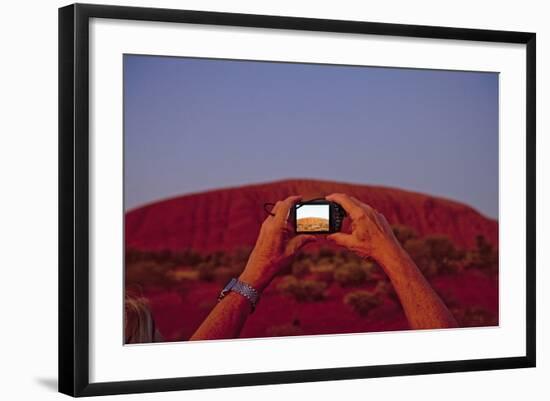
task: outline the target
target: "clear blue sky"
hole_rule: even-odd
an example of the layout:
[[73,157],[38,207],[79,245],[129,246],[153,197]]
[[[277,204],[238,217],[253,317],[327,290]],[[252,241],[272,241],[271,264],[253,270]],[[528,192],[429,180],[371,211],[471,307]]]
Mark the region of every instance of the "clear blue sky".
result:
[[402,188],[458,200],[491,217],[498,217],[498,73],[486,73],[260,62],[124,55],[124,106],[125,208],[129,209],[164,198],[211,189],[290,178],[313,178]]
[[297,209],[296,213],[298,219],[302,218],[315,217],[329,219],[329,205],[303,205]]

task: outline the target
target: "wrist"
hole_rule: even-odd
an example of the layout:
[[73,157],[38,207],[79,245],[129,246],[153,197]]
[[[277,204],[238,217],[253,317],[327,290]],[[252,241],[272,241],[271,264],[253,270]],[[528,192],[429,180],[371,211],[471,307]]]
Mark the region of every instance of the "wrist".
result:
[[392,245],[387,247],[381,252],[377,255],[374,258],[379,265],[382,266],[386,273],[390,274],[389,273],[396,268],[400,266],[409,265],[406,263],[410,258],[406,251],[398,244]]
[[262,272],[263,269],[247,264],[247,265],[241,274],[238,278],[240,282],[241,281],[251,286],[255,289],[260,293],[268,286],[272,279],[273,278]]
[[247,299],[251,305],[251,312],[253,312],[260,297],[260,293],[253,287],[246,283],[239,280],[233,277],[226,285],[220,293],[218,297],[218,302],[227,297],[231,292],[236,293]]

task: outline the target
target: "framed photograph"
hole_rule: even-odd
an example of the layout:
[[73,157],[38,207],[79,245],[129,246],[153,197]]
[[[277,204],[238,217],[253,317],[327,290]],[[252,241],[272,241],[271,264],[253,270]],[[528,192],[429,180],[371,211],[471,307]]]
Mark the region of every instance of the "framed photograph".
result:
[[531,367],[535,366],[535,33],[163,9],[78,4],[59,9],[59,392],[82,396]]

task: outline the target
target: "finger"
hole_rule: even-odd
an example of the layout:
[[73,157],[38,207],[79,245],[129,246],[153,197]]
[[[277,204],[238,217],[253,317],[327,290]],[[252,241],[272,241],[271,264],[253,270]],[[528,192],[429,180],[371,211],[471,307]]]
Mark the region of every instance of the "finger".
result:
[[283,225],[287,223],[288,218],[290,210],[298,201],[303,198],[300,196],[288,196],[285,200],[278,202],[279,206],[277,208],[274,212],[275,213],[274,220],[279,224]]
[[286,202],[290,200],[291,201],[294,203],[298,200],[300,200],[302,196],[294,195],[286,198],[287,199],[277,201],[271,211],[275,214],[277,213],[277,211],[284,207],[285,203]]
[[360,205],[356,204],[350,197],[345,194],[339,193],[335,193],[325,197],[328,201],[333,201],[341,205],[352,219],[356,218],[361,215],[363,210]]
[[319,238],[313,235],[298,235],[290,240],[287,246],[288,254],[288,255],[292,255],[298,251],[300,249],[307,244],[315,241]]
[[351,248],[354,242],[354,238],[352,235],[343,233],[333,233],[335,234],[328,235],[326,238],[337,245],[347,248]]
[[353,196],[349,196],[350,198],[356,205],[361,207],[362,206],[369,206],[369,205],[361,201],[355,197]]
[[362,202],[354,196],[350,196],[350,199],[356,203],[357,205],[357,206],[361,207],[366,210],[370,212],[374,211],[375,209],[370,205],[368,203]]
[[280,208],[282,201],[277,201],[274,205],[272,209],[271,210],[272,215],[274,218],[274,216],[279,208]]
[[386,218],[382,213],[378,212],[376,212],[377,219],[377,223],[381,230],[386,231],[390,231],[394,232],[391,229],[391,227]]
[[273,217],[273,210],[275,206],[275,203],[264,203],[264,211],[271,217]]
[[383,222],[381,223],[383,223],[387,225],[389,225],[389,224],[386,218],[382,213],[378,212],[377,213],[378,218]]

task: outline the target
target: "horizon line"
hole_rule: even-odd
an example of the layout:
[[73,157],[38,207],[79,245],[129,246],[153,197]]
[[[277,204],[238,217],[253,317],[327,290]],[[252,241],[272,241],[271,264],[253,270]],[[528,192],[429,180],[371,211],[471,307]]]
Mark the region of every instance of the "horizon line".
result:
[[283,178],[270,181],[252,182],[247,184],[233,185],[222,187],[213,188],[164,197],[126,209],[124,205],[124,215],[143,208],[152,206],[156,204],[190,196],[204,195],[215,192],[232,190],[236,190],[247,187],[254,187],[294,181],[304,181],[345,185],[356,186],[398,191],[421,196],[429,196],[459,205],[468,207],[485,218],[498,222],[500,218],[486,215],[476,208],[468,204],[458,200],[439,195],[435,195],[430,193],[426,193],[408,189],[388,186],[375,184],[368,184],[345,181],[327,180],[315,178]]

